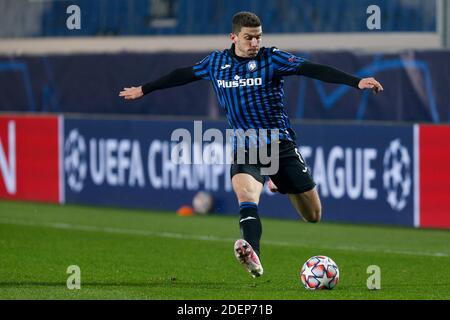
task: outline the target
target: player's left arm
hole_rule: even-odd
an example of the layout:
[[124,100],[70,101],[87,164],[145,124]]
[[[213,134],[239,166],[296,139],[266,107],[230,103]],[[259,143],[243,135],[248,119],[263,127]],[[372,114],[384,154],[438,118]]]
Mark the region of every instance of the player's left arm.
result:
[[342,84],[354,87],[358,89],[370,89],[377,93],[383,91],[384,89],[380,83],[374,78],[360,78],[346,73],[333,67],[325,65],[314,63],[308,61],[304,61],[298,70],[297,74],[316,79],[326,82],[331,83]]

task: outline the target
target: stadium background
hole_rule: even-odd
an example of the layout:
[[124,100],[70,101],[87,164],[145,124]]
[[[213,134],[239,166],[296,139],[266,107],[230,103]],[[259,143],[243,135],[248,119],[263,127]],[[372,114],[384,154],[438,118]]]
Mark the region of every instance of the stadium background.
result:
[[[209,127],[225,129],[223,111],[218,108],[213,91],[207,82],[199,82],[186,86],[157,92],[139,101],[126,103],[118,98],[118,91],[124,86],[141,84],[164,74],[177,67],[191,65],[213,50],[228,47],[229,21],[235,11],[250,10],[259,14],[263,22],[266,46],[276,46],[316,62],[332,65],[361,77],[375,76],[387,90],[381,95],[355,91],[348,87],[325,84],[302,77],[286,78],[286,106],[298,132],[302,150],[317,182],[326,212],[324,221],[376,223],[422,227],[450,228],[450,216],[447,212],[450,187],[449,150],[448,146],[450,113],[447,96],[449,84],[450,55],[445,34],[448,1],[392,0],[384,1],[227,1],[152,0],[68,1],[18,1],[2,0],[0,30],[0,111],[1,164],[0,197],[8,199],[152,209],[174,210],[189,203],[198,190],[210,191],[215,199],[215,213],[235,215],[237,208],[228,179],[228,168],[224,165],[198,165],[187,167],[170,164],[167,157],[171,131],[183,127],[193,132],[193,120],[203,120],[204,131]],[[262,215],[285,218],[297,218],[286,199],[265,192],[261,204]],[[374,4],[381,8],[381,30],[367,30],[367,7]],[[80,8],[81,28],[70,30],[66,24],[73,12],[66,12],[71,4]]]

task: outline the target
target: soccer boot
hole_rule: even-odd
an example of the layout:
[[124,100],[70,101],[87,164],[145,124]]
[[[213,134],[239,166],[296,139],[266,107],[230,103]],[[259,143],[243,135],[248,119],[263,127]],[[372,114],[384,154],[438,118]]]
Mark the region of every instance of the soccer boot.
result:
[[260,261],[258,256],[248,242],[242,239],[240,239],[235,242],[234,247],[234,251],[236,258],[253,277],[260,277],[263,273],[263,268]]
[[268,181],[268,187],[271,192],[276,193],[278,192],[278,188],[273,182],[270,178]]

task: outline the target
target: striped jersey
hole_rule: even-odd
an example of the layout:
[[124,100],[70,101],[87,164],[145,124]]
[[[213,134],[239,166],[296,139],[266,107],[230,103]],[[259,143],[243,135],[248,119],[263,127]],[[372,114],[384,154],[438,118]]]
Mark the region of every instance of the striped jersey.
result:
[[292,128],[284,106],[284,82],[283,77],[296,74],[305,60],[276,48],[261,48],[257,56],[253,58],[243,58],[235,56],[234,45],[229,49],[222,51],[215,51],[211,53],[193,67],[194,74],[199,78],[211,81],[220,105],[225,109],[229,127],[233,129],[241,129],[245,131],[249,129],[278,129],[280,133],[280,139],[295,141],[295,133]]

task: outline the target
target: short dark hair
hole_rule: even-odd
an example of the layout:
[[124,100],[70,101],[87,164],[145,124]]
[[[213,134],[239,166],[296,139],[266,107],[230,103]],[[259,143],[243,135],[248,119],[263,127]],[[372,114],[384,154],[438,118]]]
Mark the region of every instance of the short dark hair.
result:
[[241,31],[242,27],[257,27],[262,26],[261,21],[257,15],[251,12],[247,12],[243,11],[245,12],[239,12],[234,15],[232,21],[232,33],[237,34]]

